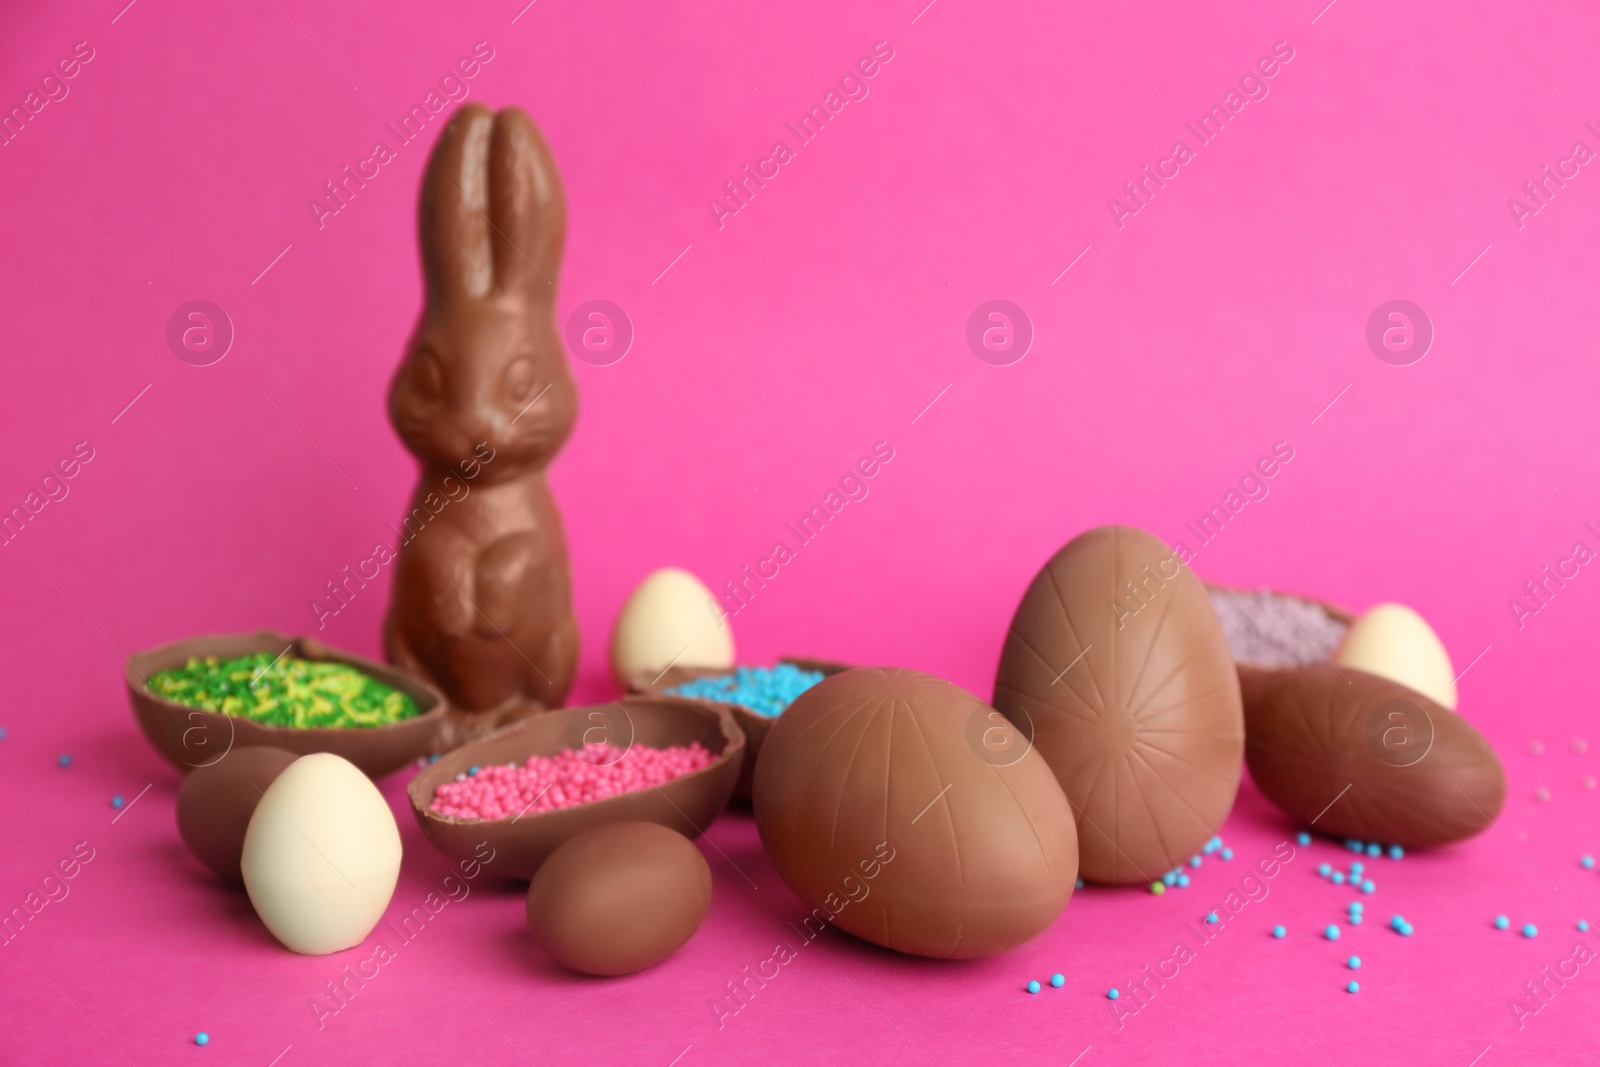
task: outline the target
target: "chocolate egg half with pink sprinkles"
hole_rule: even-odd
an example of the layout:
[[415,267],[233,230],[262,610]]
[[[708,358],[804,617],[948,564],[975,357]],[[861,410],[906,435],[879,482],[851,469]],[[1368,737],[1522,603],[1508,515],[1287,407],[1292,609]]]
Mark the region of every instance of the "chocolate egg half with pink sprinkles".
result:
[[420,771],[407,788],[413,812],[430,844],[452,860],[466,859],[485,843],[494,850],[493,871],[503,877],[530,879],[553,850],[583,831],[611,823],[639,821],[661,824],[692,839],[704,831],[728,803],[744,759],[745,738],[728,710],[680,697],[632,696],[610,704],[553,711],[531,717],[450,752]]

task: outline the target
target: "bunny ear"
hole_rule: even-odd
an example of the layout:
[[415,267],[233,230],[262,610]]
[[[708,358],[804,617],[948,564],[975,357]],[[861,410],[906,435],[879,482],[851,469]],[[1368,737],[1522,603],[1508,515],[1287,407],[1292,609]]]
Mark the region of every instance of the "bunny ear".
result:
[[491,238],[496,289],[503,292],[533,291],[541,295],[553,294],[565,233],[566,207],[559,175],[548,145],[529,116],[518,107],[506,107],[496,115],[488,159]]
[[444,301],[465,296],[480,297],[489,294],[493,278],[489,224],[490,190],[489,157],[494,114],[481,104],[474,103],[458,108],[435,146],[428,162],[421,195],[420,234],[425,281],[430,298]]

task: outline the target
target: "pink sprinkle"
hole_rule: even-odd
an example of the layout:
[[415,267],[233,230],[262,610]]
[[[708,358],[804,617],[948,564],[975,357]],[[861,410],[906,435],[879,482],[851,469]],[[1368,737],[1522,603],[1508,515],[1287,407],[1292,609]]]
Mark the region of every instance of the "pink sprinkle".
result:
[[628,792],[651,788],[709,766],[715,757],[697,743],[658,749],[639,746],[624,749],[603,745],[563,751],[553,757],[531,756],[522,767],[513,764],[481,766],[475,775],[461,776],[438,787],[430,808],[436,813],[458,818],[492,820],[554,810],[589,803]]

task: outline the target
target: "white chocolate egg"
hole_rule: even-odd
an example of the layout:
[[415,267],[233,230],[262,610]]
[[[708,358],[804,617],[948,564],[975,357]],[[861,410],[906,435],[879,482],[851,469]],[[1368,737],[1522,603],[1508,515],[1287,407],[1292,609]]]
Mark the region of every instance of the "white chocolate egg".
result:
[[720,669],[734,666],[735,649],[731,628],[723,610],[710,589],[690,572],[672,566],[653,572],[639,584],[623,605],[613,629],[609,661],[620,684],[642,673],[657,674],[670,666]]
[[278,940],[295,952],[311,955],[332,953],[360,944],[377,924],[392,897],[400,868],[403,847],[392,811],[374,784],[353,763],[327,752],[299,757],[273,781],[257,804],[245,835],[241,864],[245,885],[258,916]]
[[1455,673],[1444,645],[1432,628],[1417,612],[1401,604],[1386,602],[1370,609],[1352,624],[1334,655],[1335,664],[1379,676],[1408,687],[1448,709],[1455,710],[1458,702]]

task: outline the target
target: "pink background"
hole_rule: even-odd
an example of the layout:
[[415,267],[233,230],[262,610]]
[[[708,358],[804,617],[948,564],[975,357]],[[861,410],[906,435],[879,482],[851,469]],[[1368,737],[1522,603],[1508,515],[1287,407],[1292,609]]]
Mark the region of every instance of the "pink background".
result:
[[[1591,729],[1600,580],[1588,567],[1519,631],[1506,602],[1598,521],[1593,314],[1600,180],[1588,165],[1519,229],[1506,200],[1600,124],[1600,19],[1580,4],[1295,2],[1141,8],[1097,0],[1004,13],[967,1],[737,5],[715,0],[434,4],[111,2],[11,6],[0,41],[0,104],[9,109],[81,39],[95,56],[0,156],[6,361],[0,503],[10,509],[80,440],[96,457],[0,556],[6,622],[0,906],[9,911],[81,840],[96,857],[0,956],[4,1062],[145,1063],[576,1062],[1152,1063],[1591,1063],[1600,971],[1587,966],[1519,1029],[1506,1000],[1572,951],[1578,917],[1600,918],[1600,876],[1576,865],[1595,840],[1599,753],[1572,744]],[[667,964],[631,978],[594,982],[557,971],[525,936],[520,889],[482,878],[320,1031],[306,1001],[353,959],[291,956],[181,849],[172,825],[177,778],[138,737],[121,693],[121,653],[204,631],[314,630],[310,598],[389,533],[415,477],[384,416],[383,392],[421,300],[412,219],[426,143],[411,144],[320,231],[306,203],[479,40],[495,49],[470,98],[529,109],[562,163],[572,219],[558,314],[602,297],[626,308],[638,338],[615,366],[575,364],[583,413],[552,475],[573,551],[584,701],[608,697],[603,651],[614,611],[645,572],[678,563],[718,585],[752,562],[876,440],[897,453],[873,484],[733,622],[746,663],[790,653],[922,667],[988,695],[1004,627],[1025,584],[1048,553],[1088,525],[1129,522],[1174,540],[1279,439],[1295,458],[1193,563],[1206,579],[1298,589],[1356,608],[1395,598],[1424,612],[1463,668],[1462,709],[1503,753],[1511,794],[1496,832],[1440,853],[1377,862],[1368,923],[1333,946],[1314,936],[1351,895],[1315,878],[1315,863],[1350,857],[1320,840],[1121,1030],[1102,992],[1155,964],[1242,872],[1210,859],[1187,892],[1083,891],[1044,936],[1002,957],[956,965],[897,957],[828,932],[719,1029],[708,1001],[785,938],[803,909],[766,864],[748,815],[729,814],[709,832],[717,899],[697,938]],[[895,50],[869,89],[720,231],[705,203],[880,40]],[[1295,50],[1269,87],[1120,231],[1105,203],[1280,40]],[[1380,363],[1363,341],[1368,314],[1393,297],[1420,303],[1437,331],[1427,358],[1407,368]],[[1037,331],[1027,357],[1006,368],[980,363],[962,339],[972,309],[997,296],[1022,305]],[[167,316],[193,297],[225,307],[238,337],[221,363],[196,369],[166,349]],[[404,771],[385,782],[407,853],[392,912],[409,911],[448,871],[404,811]],[[1247,783],[1225,833],[1242,866],[1294,831]],[[325,641],[373,655],[386,593],[372,586],[327,625]],[[1498,911],[1542,928],[1532,942],[1488,927]],[[1067,985],[1030,998],[1020,985],[1060,970]],[[1349,952],[1363,956],[1358,997],[1343,993]],[[108,800],[150,788],[113,826]],[[1384,929],[1396,911],[1417,926],[1409,941]]]

